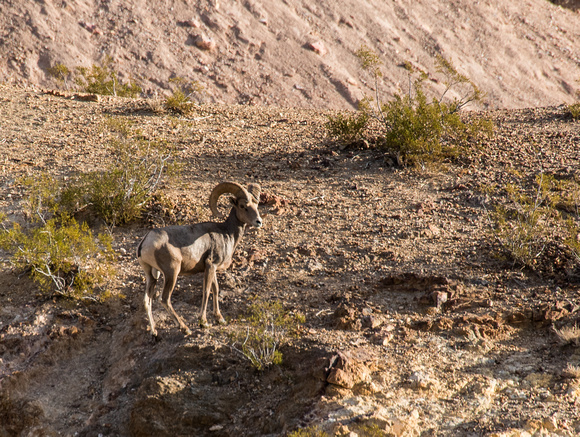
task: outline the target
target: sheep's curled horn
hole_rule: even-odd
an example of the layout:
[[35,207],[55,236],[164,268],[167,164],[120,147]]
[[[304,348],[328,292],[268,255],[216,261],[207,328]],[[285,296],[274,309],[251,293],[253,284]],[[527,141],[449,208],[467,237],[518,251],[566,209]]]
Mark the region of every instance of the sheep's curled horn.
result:
[[222,194],[228,193],[232,194],[237,198],[243,198],[248,201],[252,201],[256,203],[259,203],[261,189],[260,185],[252,183],[248,185],[248,189],[247,190],[241,185],[235,182],[222,182],[215,187],[210,194],[209,203],[211,211],[215,216],[222,217],[223,215],[217,210],[217,201]]

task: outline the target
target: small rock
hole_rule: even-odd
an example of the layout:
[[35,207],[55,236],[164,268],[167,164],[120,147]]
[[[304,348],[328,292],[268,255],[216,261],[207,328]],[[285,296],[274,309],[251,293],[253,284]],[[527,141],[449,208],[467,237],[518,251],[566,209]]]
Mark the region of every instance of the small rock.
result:
[[78,94],[74,94],[73,99],[76,100],[90,102],[99,102],[101,99],[99,95],[95,94],[80,94],[76,93]]
[[392,434],[396,436],[419,435],[417,423],[419,416],[418,410],[413,410],[408,418],[395,418],[392,425],[391,430]]
[[382,333],[377,334],[372,337],[372,342],[377,345],[383,346],[387,346],[390,343],[394,336],[392,333],[386,333],[380,332]]
[[212,39],[205,35],[201,34],[199,35],[198,35],[194,38],[194,42],[195,46],[202,50],[208,51],[212,51],[216,48],[216,44]]
[[416,371],[409,376],[408,381],[412,388],[419,390],[424,390],[428,389],[433,385],[433,381],[428,375],[421,371]]
[[334,317],[336,321],[336,327],[340,329],[359,331],[362,327],[361,319],[358,316],[358,311],[352,306],[346,303],[341,303],[337,308],[334,313]]
[[323,267],[321,263],[314,259],[309,259],[307,262],[306,266],[308,271],[312,273],[313,272],[319,271],[323,269]]
[[345,388],[349,388],[349,389],[353,388],[355,383],[351,374],[341,369],[333,369],[327,378],[327,382],[331,384],[337,385]]
[[339,352],[331,358],[329,366],[327,369],[328,373],[326,380],[329,383],[344,388],[351,389],[357,384],[363,382],[368,382],[370,377],[370,371],[366,365],[360,360],[355,358],[348,352]]
[[92,34],[101,35],[103,34],[96,24],[92,23],[87,23],[83,21],[80,21],[79,24],[88,31]]
[[428,226],[428,230],[426,233],[428,237],[435,238],[441,236],[441,229],[436,226],[432,224],[429,224]]
[[321,56],[323,56],[327,54],[327,50],[323,42],[321,41],[315,41],[317,42],[309,43],[307,44],[307,48],[308,48],[313,51],[317,54]]
[[188,20],[186,20],[178,23],[182,25],[182,26],[194,28],[199,28],[201,25],[199,21],[197,19],[193,18]]
[[382,322],[382,320],[378,317],[374,315],[367,315],[362,318],[362,327],[365,328],[371,329],[375,329],[381,326]]
[[441,308],[444,303],[448,301],[448,297],[449,297],[447,292],[437,290],[432,292],[432,296],[431,297],[433,301],[435,304],[436,308]]
[[545,418],[542,422],[542,427],[546,430],[552,432],[556,431],[558,428],[557,423],[554,417],[549,417],[551,418]]

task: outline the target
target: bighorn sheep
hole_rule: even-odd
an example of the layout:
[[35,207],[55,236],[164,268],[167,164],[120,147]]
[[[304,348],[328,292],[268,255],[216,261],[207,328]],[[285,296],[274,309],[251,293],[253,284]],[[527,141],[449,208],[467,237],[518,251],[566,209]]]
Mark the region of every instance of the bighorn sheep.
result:
[[244,233],[247,224],[258,228],[262,226],[262,220],[258,211],[260,188],[259,184],[249,184],[247,188],[233,182],[222,182],[212,190],[209,200],[209,205],[214,215],[221,216],[217,208],[218,199],[223,194],[229,193],[235,195],[231,200],[233,206],[227,219],[222,223],[208,222],[185,226],[171,226],[152,230],[147,233],[138,246],[137,255],[140,264],[145,272],[146,280],[144,303],[149,321],[152,335],[157,335],[152,314],[152,299],[159,297],[159,292],[154,294],[154,289],[161,272],[164,276],[164,284],[161,302],[182,330],[189,335],[191,331],[173,309],[170,298],[178,276],[204,272],[202,308],[200,318],[200,326],[208,327],[206,312],[210,292],[213,286],[214,294],[213,300],[214,314],[220,324],[224,324],[225,320],[220,312],[218,298],[219,292],[216,271],[225,270],[231,265],[234,252]]

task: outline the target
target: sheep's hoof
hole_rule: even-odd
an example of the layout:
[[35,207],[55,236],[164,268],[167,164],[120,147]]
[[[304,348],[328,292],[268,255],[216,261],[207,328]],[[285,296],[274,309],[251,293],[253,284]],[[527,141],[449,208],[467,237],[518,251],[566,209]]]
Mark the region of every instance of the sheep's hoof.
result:
[[226,320],[222,317],[220,316],[218,320],[218,324],[221,325],[225,325],[227,324]]
[[209,322],[208,324],[207,320],[200,319],[200,327],[204,329],[206,329],[210,327]]
[[183,329],[182,327],[182,332],[187,336],[188,336],[192,335],[192,331],[189,328],[185,327]]

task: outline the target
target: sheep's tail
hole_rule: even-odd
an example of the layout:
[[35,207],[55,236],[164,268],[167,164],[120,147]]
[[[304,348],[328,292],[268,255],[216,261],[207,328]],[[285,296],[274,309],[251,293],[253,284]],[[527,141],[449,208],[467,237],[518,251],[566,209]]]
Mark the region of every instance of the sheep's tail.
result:
[[[148,235],[148,232],[143,238],[140,243],[137,249],[137,255],[138,259],[140,259],[142,254],[142,247],[144,242]],[[152,276],[156,279],[159,279],[161,272],[157,269],[155,267],[151,266],[152,267],[151,272]]]
[[146,238],[148,234],[148,232],[142,239],[139,244],[137,250],[137,258],[141,258],[142,248],[143,243]]

